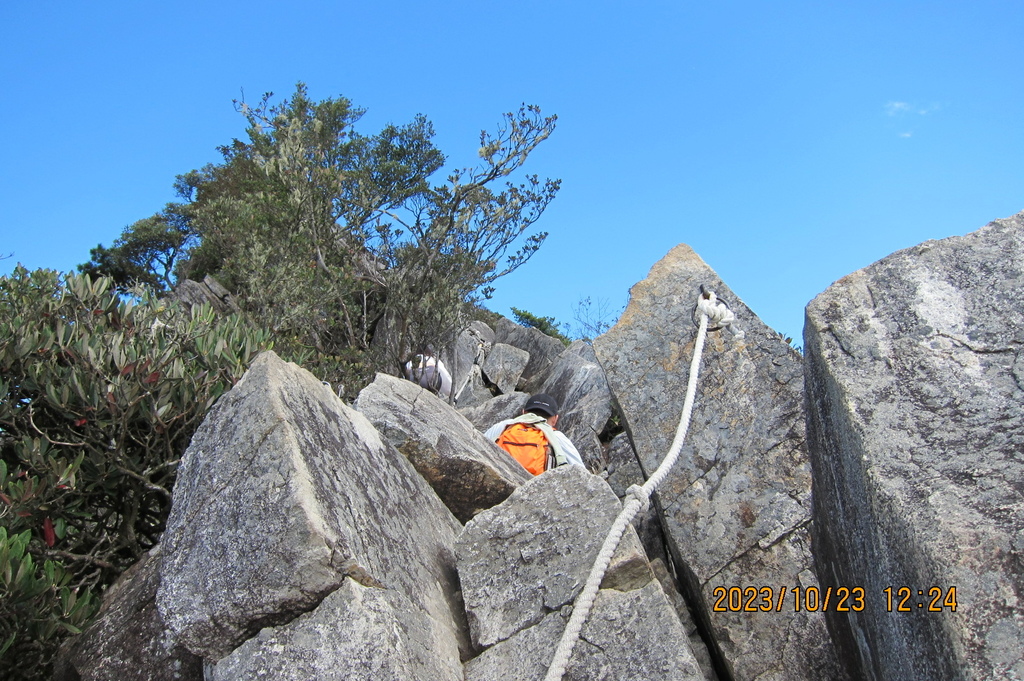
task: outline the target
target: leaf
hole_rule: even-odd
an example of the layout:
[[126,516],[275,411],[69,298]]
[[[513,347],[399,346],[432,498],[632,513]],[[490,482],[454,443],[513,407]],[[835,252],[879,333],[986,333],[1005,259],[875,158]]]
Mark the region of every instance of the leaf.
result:
[[43,528],[42,526],[44,541],[48,547],[52,548],[56,541],[53,523],[50,517],[46,517],[43,522]]

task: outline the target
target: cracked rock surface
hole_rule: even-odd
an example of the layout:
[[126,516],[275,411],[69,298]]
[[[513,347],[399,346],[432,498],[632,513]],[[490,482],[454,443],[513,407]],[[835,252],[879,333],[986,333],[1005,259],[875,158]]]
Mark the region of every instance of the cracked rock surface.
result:
[[[840,643],[850,656],[860,658],[863,678],[967,679],[1024,678],[1024,447],[1024,216],[1024,212],[964,236],[929,242],[896,253],[833,284],[808,306],[805,336],[811,452],[814,460],[816,517],[815,550],[823,582],[864,586],[869,595],[864,611],[830,615]],[[888,612],[898,606],[900,587],[906,587],[908,613]],[[956,586],[956,611],[945,604],[951,586]],[[885,588],[894,589],[889,603]]]
[[532,477],[522,466],[482,435],[471,422],[453,410],[447,402],[412,382],[378,373],[374,381],[360,392],[355,408],[373,423],[382,437],[403,453],[451,511],[463,523],[482,510],[500,503],[515,489]]
[[[697,328],[691,319],[702,284],[729,304],[745,337],[740,339],[723,330],[708,333],[692,422],[678,462],[659,489],[657,498],[671,553],[693,601],[700,604],[696,617],[712,630],[720,663],[737,679],[843,679],[822,615],[789,606],[769,613],[742,611],[751,593],[767,586],[774,594],[801,585],[801,576],[814,578],[807,530],[811,515],[811,471],[804,441],[803,378],[799,354],[772,330],[765,326],[688,246],[679,245],[651,269],[647,279],[633,286],[628,306],[616,325],[593,344],[626,422],[625,427],[648,476],[668,453],[680,418]],[[741,590],[740,609],[719,597],[735,587]]]
[[438,623],[435,655],[457,668],[464,633],[454,571],[454,539],[461,526],[410,463],[380,436],[366,418],[343,403],[309,373],[267,351],[259,356],[236,386],[219,401],[196,432],[181,464],[166,532],[163,537],[158,604],[161,617],[178,642],[209,661],[219,660],[262,629],[283,624],[314,608],[352,574],[408,595],[405,604]]
[[[563,466],[538,476],[512,494],[505,502],[480,514],[467,524],[458,540],[458,565],[473,642],[482,653],[466,663],[466,681],[536,681],[543,678],[568,620],[571,605],[585,583],[593,562],[621,506],[606,482],[577,466]],[[566,671],[565,681],[631,679],[687,681],[703,680],[703,673],[693,656],[683,626],[653,572],[633,528],[628,526],[602,582],[594,605]]]

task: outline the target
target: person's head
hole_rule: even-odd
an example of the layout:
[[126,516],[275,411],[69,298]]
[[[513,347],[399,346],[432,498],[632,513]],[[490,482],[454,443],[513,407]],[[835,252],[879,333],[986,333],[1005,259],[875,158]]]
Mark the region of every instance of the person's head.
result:
[[549,395],[542,393],[538,393],[529,398],[523,409],[523,413],[530,413],[539,415],[547,419],[550,424],[554,427],[558,419],[558,415],[559,409],[557,401]]
[[420,346],[418,354],[422,355],[426,357],[431,357],[435,356],[435,350],[433,345],[428,343]]

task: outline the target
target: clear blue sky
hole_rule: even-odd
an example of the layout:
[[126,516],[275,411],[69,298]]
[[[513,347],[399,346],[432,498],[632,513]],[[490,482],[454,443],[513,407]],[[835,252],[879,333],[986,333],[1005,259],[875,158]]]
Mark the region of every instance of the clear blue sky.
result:
[[87,260],[92,246],[111,243],[126,225],[154,213],[173,198],[174,176],[218,159],[215,147],[243,134],[243,121],[230,104],[243,90],[251,101],[267,90],[287,96],[302,79],[315,99],[343,95],[367,110],[363,133],[425,113],[435,124],[438,145],[458,166],[474,163],[479,133],[525,101],[559,116],[558,130],[533,156],[528,171],[564,180],[561,193],[537,226],[551,235],[534,260],[500,283],[492,308],[507,314],[509,305],[571,322],[573,305],[587,295],[621,308],[631,287],[676,243],[689,243],[769,326],[799,338],[805,304],[835,280],[900,248],[969,231],[1024,209],[1024,4],[1020,0],[801,2],[785,0],[661,1],[376,2],[224,0],[210,3],[42,2],[0,2],[0,88],[6,133],[0,152],[0,253],[0,274],[17,263],[66,271]]

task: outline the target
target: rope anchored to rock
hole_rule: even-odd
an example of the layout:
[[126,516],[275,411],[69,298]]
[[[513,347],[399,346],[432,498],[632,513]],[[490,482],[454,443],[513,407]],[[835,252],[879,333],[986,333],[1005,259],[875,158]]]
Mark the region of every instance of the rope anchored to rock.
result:
[[717,328],[728,327],[738,339],[743,337],[743,333],[732,328],[735,316],[724,303],[719,301],[714,293],[702,288],[694,313],[698,328],[681,417],[670,450],[658,468],[643,485],[634,485],[628,488],[622,510],[614,522],[600,550],[583,589],[575,600],[571,616],[562,636],[544,681],[561,681],[582,628],[591,610],[601,583],[623,534],[637,513],[648,508],[651,495],[666,477],[677,460],[691,420],[700,364],[709,324]]

